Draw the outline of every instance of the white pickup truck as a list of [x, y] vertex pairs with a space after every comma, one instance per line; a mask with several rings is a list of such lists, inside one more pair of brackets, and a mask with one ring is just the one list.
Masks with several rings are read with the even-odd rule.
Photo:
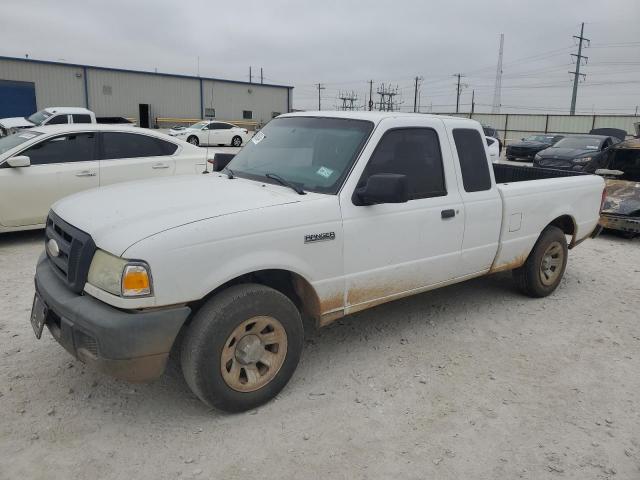
[[495, 272], [513, 270], [517, 286], [529, 296], [542, 297], [554, 291], [564, 274], [569, 249], [597, 232], [605, 182], [598, 176], [489, 163], [482, 125], [469, 119], [413, 114], [358, 112], [308, 112], [284, 115], [270, 122], [221, 172], [116, 185], [68, 197], [54, 205], [47, 220], [45, 252], [38, 261], [31, 323], [39, 339], [45, 324], [58, 342], [76, 357], [118, 377], [133, 381], [148, 381], [162, 374], [172, 347], [179, 349], [184, 377], [195, 394], [207, 404], [230, 412], [255, 408], [276, 395], [293, 375], [303, 347], [303, 317], [324, 326], [346, 315], [396, 299]]
[[122, 117], [96, 117], [94, 112], [85, 108], [77, 107], [49, 107], [34, 113], [28, 117], [13, 117], [0, 119], [0, 137], [10, 135], [24, 129], [38, 126], [72, 124], [96, 124], [127, 125], [136, 126], [132, 121]]

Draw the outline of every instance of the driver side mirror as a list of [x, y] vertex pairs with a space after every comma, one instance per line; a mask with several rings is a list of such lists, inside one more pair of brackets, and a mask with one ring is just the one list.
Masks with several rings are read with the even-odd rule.
[[354, 204], [359, 206], [390, 203], [406, 203], [409, 199], [409, 190], [408, 179], [406, 175], [385, 173], [371, 175], [368, 179], [366, 185], [356, 189], [353, 198]]
[[23, 156], [18, 156], [12, 157], [7, 160], [7, 163], [10, 167], [15, 168], [24, 167], [28, 167], [31, 165], [29, 156], [21, 155]]

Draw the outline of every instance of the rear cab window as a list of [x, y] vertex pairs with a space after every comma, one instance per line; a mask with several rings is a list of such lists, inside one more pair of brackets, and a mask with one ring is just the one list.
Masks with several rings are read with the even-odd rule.
[[490, 190], [492, 186], [490, 172], [483, 141], [479, 131], [474, 129], [458, 128], [453, 128], [453, 136], [460, 164], [463, 181], [463, 185], [466, 192], [476, 192]]

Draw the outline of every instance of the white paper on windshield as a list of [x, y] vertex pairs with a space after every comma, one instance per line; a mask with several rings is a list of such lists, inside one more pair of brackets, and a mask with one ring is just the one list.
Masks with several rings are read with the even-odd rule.
[[22, 133], [18, 135], [20, 138], [29, 139], [33, 138], [37, 135], [30, 133]]
[[317, 171], [316, 173], [321, 176], [325, 178], [329, 178], [334, 172], [334, 170], [328, 168], [323, 166], [321, 166]]
[[250, 140], [255, 144], [257, 144], [261, 142], [265, 137], [264, 133], [263, 132], [259, 132]]

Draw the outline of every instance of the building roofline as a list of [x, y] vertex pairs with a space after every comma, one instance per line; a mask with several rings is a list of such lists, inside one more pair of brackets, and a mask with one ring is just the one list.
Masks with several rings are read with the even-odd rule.
[[45, 60], [40, 60], [28, 58], [0, 56], [0, 60], [6, 60], [30, 63], [82, 68], [123, 73], [131, 73], [152, 75], [185, 79], [215, 81], [238, 84], [293, 89], [294, 87], [289, 85], [249, 82], [245, 81], [225, 79], [212, 77], [205, 77], [168, 73], [154, 72], [148, 71], [106, 67], [84, 64], [78, 64]]

